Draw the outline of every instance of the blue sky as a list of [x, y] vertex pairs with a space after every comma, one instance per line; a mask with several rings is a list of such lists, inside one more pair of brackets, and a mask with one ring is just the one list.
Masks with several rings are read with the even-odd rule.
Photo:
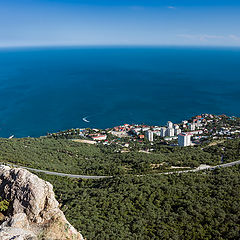
[[76, 45], [182, 45], [219, 46], [240, 46], [240, 1], [234, 0], [123, 0], [119, 1], [115, 0], [110, 1], [108, 0], [0, 0], [0, 46], [45, 46]]

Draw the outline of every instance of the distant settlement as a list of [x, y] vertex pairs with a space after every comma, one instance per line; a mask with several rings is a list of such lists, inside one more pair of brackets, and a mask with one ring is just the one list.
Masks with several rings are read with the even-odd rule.
[[134, 142], [148, 145], [145, 151], [149, 151], [153, 150], [148, 146], [156, 142], [167, 145], [184, 147], [198, 145], [210, 139], [219, 139], [226, 138], [231, 139], [240, 137], [240, 118], [223, 115], [202, 114], [193, 117], [188, 120], [183, 120], [181, 123], [175, 124], [170, 121], [167, 122], [166, 126], [150, 126], [143, 124], [125, 124], [102, 130], [102, 129], [80, 128], [57, 132], [48, 134], [48, 137], [72, 139], [79, 142], [94, 144], [101, 144], [106, 145], [117, 144], [126, 150]]

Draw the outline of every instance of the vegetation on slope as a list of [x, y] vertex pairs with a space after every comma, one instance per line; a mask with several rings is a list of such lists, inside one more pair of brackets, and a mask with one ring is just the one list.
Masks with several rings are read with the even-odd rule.
[[223, 240], [228, 239], [239, 239], [240, 231], [240, 166], [204, 172], [182, 174], [180, 175], [166, 175], [138, 177], [129, 176], [125, 177], [116, 177], [111, 179], [95, 180], [76, 180], [65, 178], [49, 176], [42, 174], [39, 176], [53, 183], [55, 193], [68, 220], [88, 239], [158, 239], [182, 239], [186, 240], [203, 239]]
[[[22, 139], [0, 139], [0, 161], [13, 163], [36, 168], [69, 173], [95, 175], [117, 175], [111, 179], [91, 180], [79, 180], [38, 174], [53, 184], [56, 195], [67, 218], [76, 228], [80, 230], [87, 239], [192, 239], [237, 239], [240, 235], [240, 167], [238, 166], [226, 169], [178, 175], [163, 175], [131, 176], [130, 174], [146, 173], [150, 174], [160, 171], [167, 171], [170, 166], [196, 167], [203, 163], [213, 165], [223, 162], [239, 160], [239, 139], [220, 142], [215, 145], [182, 148], [178, 147], [164, 146], [158, 146], [153, 154], [139, 153], [137, 149], [126, 153], [117, 153], [115, 148], [111, 146], [91, 145], [78, 143], [65, 139], [33, 138], [26, 138]], [[153, 163], [159, 167], [152, 169]]]
[[134, 149], [130, 152], [120, 153], [115, 152], [115, 148], [111, 146], [91, 145], [74, 142], [70, 140], [62, 139], [54, 140], [56, 139], [42, 138], [1, 139], [0, 140], [0, 162], [10, 162], [16, 164], [40, 169], [77, 174], [100, 175], [114, 175], [129, 174], [148, 173], [168, 170], [172, 166], [196, 167], [203, 164], [215, 165], [221, 163], [221, 158], [226, 162], [237, 160], [238, 156], [240, 139], [226, 141], [217, 145], [202, 147], [201, 146], [184, 148], [167, 146], [161, 146], [157, 147], [155, 152], [149, 154], [141, 153]]

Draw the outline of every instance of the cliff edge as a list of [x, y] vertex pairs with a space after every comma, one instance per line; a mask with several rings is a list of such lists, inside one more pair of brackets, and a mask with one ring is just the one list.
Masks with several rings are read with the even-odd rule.
[[5, 166], [0, 166], [0, 197], [9, 201], [9, 208], [2, 218], [0, 228], [0, 240], [35, 240], [39, 239], [50, 240], [83, 240], [82, 236], [66, 219], [63, 213], [59, 208], [59, 204], [55, 198], [53, 187], [50, 183], [43, 180], [37, 176], [24, 169], [18, 168], [12, 168]]

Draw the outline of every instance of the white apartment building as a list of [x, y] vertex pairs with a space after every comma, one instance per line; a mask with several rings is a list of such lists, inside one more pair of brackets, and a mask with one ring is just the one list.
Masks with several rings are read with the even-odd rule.
[[178, 135], [178, 145], [182, 147], [189, 146], [191, 145], [191, 138], [192, 134], [190, 133], [182, 133]]
[[152, 143], [153, 139], [153, 132], [151, 131], [147, 131], [146, 130], [145, 135], [149, 142], [150, 140]]
[[173, 128], [173, 123], [170, 121], [167, 122], [167, 127], [169, 128]]
[[164, 127], [162, 127], [161, 130], [161, 137], [166, 137], [166, 130], [168, 130]]
[[167, 134], [166, 135], [170, 137], [173, 137], [174, 135], [174, 128], [167, 128]]

